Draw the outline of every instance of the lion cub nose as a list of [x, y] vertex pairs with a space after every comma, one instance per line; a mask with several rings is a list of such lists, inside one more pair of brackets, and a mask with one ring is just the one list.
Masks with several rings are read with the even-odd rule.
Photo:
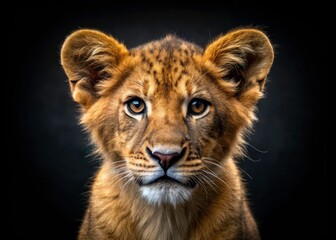
[[158, 161], [163, 170], [166, 171], [175, 163], [182, 158], [185, 152], [185, 148], [181, 150], [177, 151], [175, 151], [164, 149], [155, 149], [154, 147], [154, 152], [153, 152], [148, 148], [147, 147], [147, 151], [150, 156], [154, 159]]
[[166, 170], [176, 162], [179, 158], [180, 153], [175, 153], [165, 154], [158, 152], [154, 152], [153, 154], [157, 159], [158, 157], [159, 163], [164, 170]]

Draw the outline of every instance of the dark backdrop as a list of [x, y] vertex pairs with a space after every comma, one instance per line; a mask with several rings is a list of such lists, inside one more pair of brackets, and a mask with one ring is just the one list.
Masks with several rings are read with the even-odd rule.
[[88, 184], [99, 163], [86, 155], [90, 153], [88, 138], [77, 124], [78, 109], [71, 99], [66, 77], [59, 63], [59, 54], [62, 42], [69, 33], [80, 28], [95, 28], [111, 34], [131, 48], [169, 33], [173, 33], [203, 46], [218, 35], [231, 29], [243, 26], [259, 26], [265, 30], [276, 47], [276, 58], [267, 84], [266, 97], [259, 104], [258, 116], [260, 120], [255, 126], [255, 131], [249, 138], [248, 152], [251, 159], [242, 159], [240, 167], [252, 177], [245, 176], [253, 211], [259, 224], [263, 239], [302, 239], [315, 236], [322, 240], [326, 237], [328, 204], [326, 174], [326, 161], [323, 155], [325, 148], [322, 133], [329, 130], [322, 120], [323, 112], [319, 110], [322, 102], [323, 72], [319, 65], [319, 51], [324, 47], [318, 34], [319, 24], [309, 10], [296, 9], [278, 3], [271, 6], [254, 3], [239, 2], [221, 7], [217, 7], [208, 3], [188, 5], [182, 5], [177, 2], [162, 2], [164, 7], [126, 4], [97, 5], [93, 0], [73, 7], [48, 4], [36, 6], [18, 3], [11, 13], [14, 24], [6, 36], [8, 42], [3, 48], [8, 52], [7, 78], [5, 79], [6, 109], [10, 114], [5, 126], [11, 126], [11, 131], [6, 146], [15, 148], [7, 158], [11, 163], [11, 178], [7, 179], [10, 189], [9, 195], [13, 238], [74, 239], [85, 208]]

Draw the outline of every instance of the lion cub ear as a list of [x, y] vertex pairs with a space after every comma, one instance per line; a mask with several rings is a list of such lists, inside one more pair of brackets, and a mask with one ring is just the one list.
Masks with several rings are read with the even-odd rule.
[[113, 68], [116, 68], [123, 58], [129, 54], [125, 46], [117, 41], [113, 38], [101, 32], [93, 30], [78, 30], [67, 37], [62, 47], [61, 54], [61, 63], [68, 77], [73, 98], [77, 102], [85, 109], [87, 109], [96, 101], [99, 96], [97, 89], [97, 84], [104, 80], [112, 77]]
[[202, 58], [206, 61], [210, 60], [216, 67], [219, 67], [221, 78], [228, 81], [233, 81], [236, 83], [237, 87], [235, 94], [241, 101], [245, 101], [246, 104], [255, 104], [260, 97], [262, 97], [262, 92], [264, 88], [266, 78], [270, 70], [274, 58], [274, 54], [272, 46], [266, 35], [261, 31], [253, 29], [241, 29], [229, 33], [219, 38], [210, 44], [206, 49]]

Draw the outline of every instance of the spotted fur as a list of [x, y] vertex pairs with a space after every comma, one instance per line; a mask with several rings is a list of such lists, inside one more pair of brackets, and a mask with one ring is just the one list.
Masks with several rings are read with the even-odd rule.
[[[62, 64], [68, 77], [73, 98], [82, 108], [81, 123], [91, 135], [98, 153], [103, 159], [101, 166], [94, 180], [88, 207], [79, 235], [79, 239], [160, 239], [164, 240], [173, 239], [259, 239], [257, 227], [248, 207], [243, 184], [234, 159], [241, 154], [244, 133], [250, 128], [255, 117], [254, 112], [257, 101], [261, 98], [266, 78], [273, 61], [273, 50], [268, 38], [261, 31], [253, 29], [240, 29], [220, 37], [203, 49], [193, 44], [171, 35], [130, 50], [112, 37], [98, 31], [90, 30], [80, 30], [73, 33], [67, 38], [63, 46], [61, 56]], [[192, 101], [201, 101], [206, 110], [200, 116], [190, 111]], [[135, 104], [144, 103], [145, 109], [141, 114], [135, 114], [128, 108], [131, 100], [136, 99]], [[174, 162], [166, 169], [162, 162], [167, 155]]]

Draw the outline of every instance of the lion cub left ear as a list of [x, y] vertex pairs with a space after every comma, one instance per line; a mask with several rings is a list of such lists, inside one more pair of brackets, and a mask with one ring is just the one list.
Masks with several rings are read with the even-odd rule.
[[241, 29], [229, 33], [219, 38], [210, 44], [206, 49], [203, 56], [203, 60], [212, 62], [215, 66], [219, 68], [221, 79], [229, 81], [234, 81], [237, 85], [235, 93], [239, 100], [244, 101], [248, 104], [255, 104], [262, 95], [266, 78], [269, 72], [273, 62], [274, 56], [272, 45], [266, 35], [261, 31], [253, 29]]
[[112, 77], [113, 70], [116, 69], [123, 59], [125, 59], [128, 54], [126, 47], [110, 36], [95, 30], [86, 29], [76, 31], [67, 37], [62, 47], [61, 54], [61, 63], [68, 77], [71, 90], [74, 101], [78, 103], [86, 110], [99, 98], [98, 88], [101, 82]]

